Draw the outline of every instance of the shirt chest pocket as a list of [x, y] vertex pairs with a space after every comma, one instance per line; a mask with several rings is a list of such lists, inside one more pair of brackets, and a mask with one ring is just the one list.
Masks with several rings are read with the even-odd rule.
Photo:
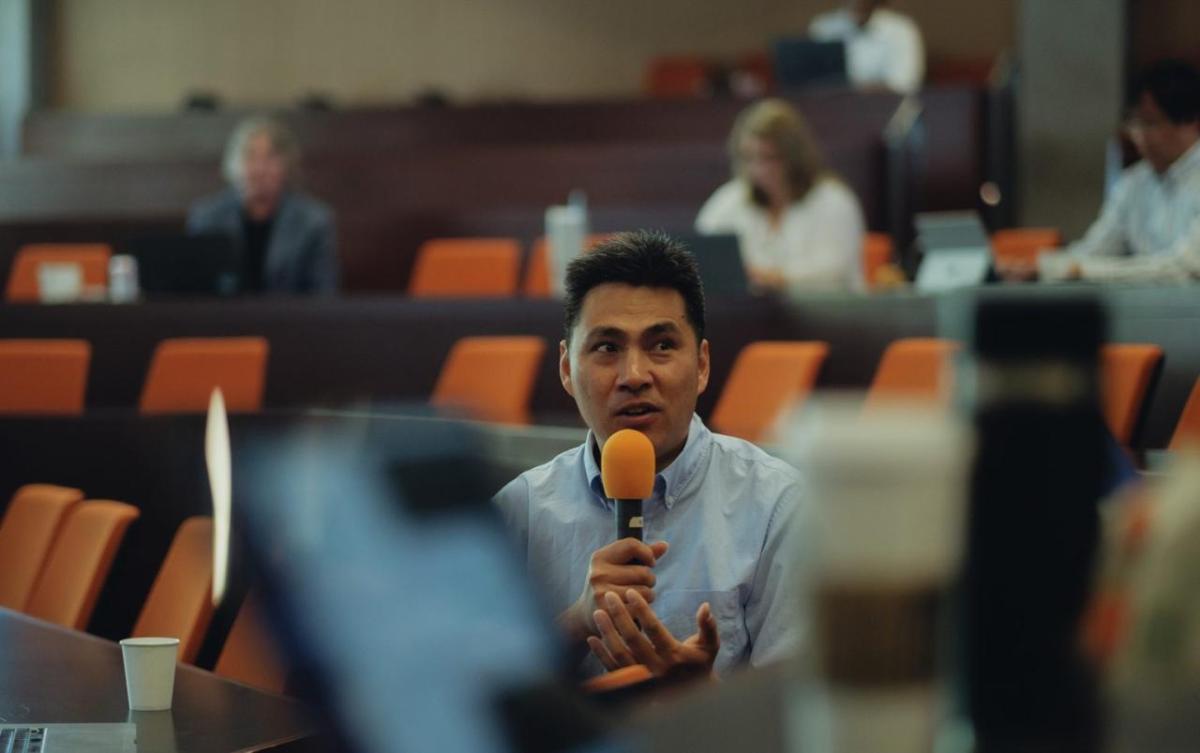
[[651, 608], [677, 640], [683, 641], [697, 632], [696, 614], [701, 604], [708, 602], [717, 621], [721, 643], [720, 655], [727, 660], [735, 660], [746, 652], [748, 641], [744, 616], [737, 589], [724, 591], [702, 590], [671, 590], [655, 593], [655, 600]]

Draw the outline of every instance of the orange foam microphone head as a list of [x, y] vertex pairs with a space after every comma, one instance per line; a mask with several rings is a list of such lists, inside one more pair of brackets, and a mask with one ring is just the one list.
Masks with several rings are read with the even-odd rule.
[[625, 429], [615, 433], [606, 441], [601, 454], [601, 475], [606, 497], [615, 501], [616, 535], [617, 540], [628, 538], [643, 540], [642, 500], [652, 497], [655, 477], [655, 454], [652, 442], [643, 434], [633, 429]]

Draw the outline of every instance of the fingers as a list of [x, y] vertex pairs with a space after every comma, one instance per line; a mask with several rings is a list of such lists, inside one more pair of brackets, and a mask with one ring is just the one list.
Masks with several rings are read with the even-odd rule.
[[[651, 568], [656, 564], [657, 558], [666, 552], [665, 542], [656, 542], [654, 547], [634, 538], [625, 538], [612, 543], [598, 550], [593, 557], [594, 562], [596, 559], [613, 564], [625, 564], [633, 562], [638, 562]], [[656, 547], [660, 543], [664, 546]]]
[[600, 634], [600, 639], [603, 643], [613, 664], [612, 668], [627, 666], [637, 663], [632, 652], [616, 628], [611, 617], [603, 610], [596, 610], [593, 616]]
[[633, 617], [641, 627], [642, 631], [654, 646], [659, 655], [666, 656], [672, 651], [677, 642], [651, 609], [647, 600], [634, 589], [628, 589], [624, 594]]
[[587, 637], [587, 644], [592, 652], [604, 666], [607, 670], [612, 671], [621, 667], [607, 648], [603, 640], [594, 636]]
[[656, 558], [660, 558], [665, 555], [670, 545], [665, 541], [658, 541], [650, 544], [650, 547], [652, 552]]
[[656, 576], [650, 568], [642, 565], [625, 565], [612, 567], [607, 581], [614, 585], [636, 586], [641, 585], [652, 589], [656, 582]]
[[711, 648], [714, 654], [719, 649], [720, 641], [717, 622], [712, 613], [710, 603], [704, 602], [698, 610], [696, 617], [699, 637], [702, 645]]
[[662, 665], [663, 660], [655, 646], [641, 630], [630, 614], [621, 598], [616, 593], [610, 593], [606, 597], [605, 611], [631, 653], [635, 663], [646, 664], [653, 672]]

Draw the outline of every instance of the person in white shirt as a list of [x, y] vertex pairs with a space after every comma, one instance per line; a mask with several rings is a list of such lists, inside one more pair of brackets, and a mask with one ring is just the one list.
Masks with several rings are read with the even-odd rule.
[[1139, 78], [1125, 127], [1142, 160], [1125, 170], [1107, 197], [1100, 215], [1082, 239], [1070, 245], [1063, 254], [1042, 254], [1037, 262], [1041, 278], [1050, 281], [1079, 278], [1098, 281], [1188, 281], [1200, 276], [1200, 71], [1181, 61], [1165, 61], [1151, 67]]
[[737, 117], [729, 142], [734, 178], [716, 190], [701, 208], [694, 227], [700, 234], [737, 234], [748, 277], [753, 285], [766, 291], [801, 288], [863, 291], [862, 251], [865, 231], [862, 209], [853, 191], [825, 167], [824, 160], [806, 122], [796, 110], [782, 100], [767, 99], [750, 106]]
[[909, 17], [884, 7], [885, 0], [847, 0], [842, 9], [820, 14], [810, 23], [809, 35], [819, 41], [843, 41], [846, 46], [847, 75], [854, 86], [861, 88], [883, 87], [901, 94], [912, 94], [920, 90], [925, 74], [925, 56], [923, 40], [919, 28]]

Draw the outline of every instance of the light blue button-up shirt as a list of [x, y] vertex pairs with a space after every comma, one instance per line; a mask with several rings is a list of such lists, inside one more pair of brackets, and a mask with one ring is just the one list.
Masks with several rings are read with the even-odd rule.
[[[699, 418], [693, 415], [684, 451], [655, 478], [654, 496], [643, 505], [644, 541], [666, 540], [671, 548], [656, 564], [653, 610], [677, 639], [682, 640], [696, 632], [695, 614], [702, 602], [709, 602], [718, 624], [721, 646], [714, 668], [720, 675], [745, 662], [759, 665], [783, 658], [800, 646], [802, 633], [797, 566], [805, 506], [800, 477], [796, 469], [743, 440], [710, 432]], [[615, 540], [615, 505], [604, 496], [591, 432], [584, 444], [516, 477], [495, 497], [524, 551], [528, 570], [542, 588], [545, 604], [557, 614], [573, 604], [582, 592], [592, 553]], [[585, 674], [599, 674], [604, 668], [593, 656], [584, 665]]]

